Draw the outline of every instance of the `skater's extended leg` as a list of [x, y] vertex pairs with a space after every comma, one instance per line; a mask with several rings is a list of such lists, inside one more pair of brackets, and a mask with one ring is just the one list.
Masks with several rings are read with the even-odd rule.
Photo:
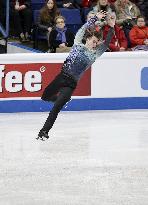
[[52, 127], [56, 119], [58, 114], [63, 107], [71, 98], [72, 92], [73, 94], [73, 89], [69, 87], [65, 87], [61, 89], [58, 97], [51, 111], [50, 112], [48, 117], [43, 127], [43, 129], [47, 131], [48, 132]]
[[59, 91], [62, 85], [62, 81], [60, 75], [58, 75], [45, 89], [42, 95], [41, 99], [45, 101], [50, 101], [55, 102], [57, 98], [57, 94]]
[[51, 111], [50, 112], [48, 117], [43, 127], [40, 131], [38, 136], [40, 137], [42, 134], [42, 132], [46, 133], [46, 138], [47, 138], [49, 130], [51, 129], [58, 115], [58, 114], [62, 108], [71, 98], [72, 92], [73, 94], [74, 89], [73, 89], [69, 87], [64, 87], [62, 88], [61, 88], [60, 92], [56, 101]]

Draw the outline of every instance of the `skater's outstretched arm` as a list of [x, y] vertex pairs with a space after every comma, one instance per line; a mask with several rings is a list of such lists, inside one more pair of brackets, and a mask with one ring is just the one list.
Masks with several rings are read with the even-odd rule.
[[96, 55], [99, 56], [105, 52], [109, 46], [109, 44], [111, 40], [114, 33], [115, 20], [114, 15], [107, 14], [109, 15], [107, 15], [107, 20], [108, 24], [110, 27], [110, 28], [108, 32], [107, 36], [104, 42], [101, 42], [103, 43], [99, 45], [97, 51], [96, 50]]
[[93, 17], [89, 20], [80, 28], [76, 34], [74, 42], [74, 44], [82, 44], [83, 36], [84, 38], [85, 31], [93, 26], [94, 26], [96, 21], [100, 21], [101, 19], [105, 18], [106, 14], [106, 12], [101, 11], [99, 12]]

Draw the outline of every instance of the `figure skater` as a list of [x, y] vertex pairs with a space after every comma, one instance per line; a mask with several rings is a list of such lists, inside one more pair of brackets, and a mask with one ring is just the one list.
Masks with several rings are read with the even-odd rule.
[[[48, 117], [38, 135], [36, 139], [45, 140], [49, 138], [48, 133], [52, 127], [56, 119], [58, 114], [64, 105], [70, 100], [73, 93], [77, 85], [77, 83], [85, 71], [95, 62], [96, 58], [101, 56], [107, 49], [109, 45], [111, 39], [114, 32], [115, 18], [111, 18], [111, 14], [107, 14], [106, 12], [100, 11], [80, 28], [77, 33], [75, 37], [74, 44], [71, 50], [62, 67], [61, 71], [49, 85], [45, 89], [41, 98], [42, 100], [46, 101], [50, 101], [54, 102], [53, 108], [50, 112]], [[95, 29], [95, 22], [104, 20], [104, 18], [108, 18], [108, 24], [110, 27], [106, 40], [103, 43], [102, 38], [102, 31], [97, 32]]]

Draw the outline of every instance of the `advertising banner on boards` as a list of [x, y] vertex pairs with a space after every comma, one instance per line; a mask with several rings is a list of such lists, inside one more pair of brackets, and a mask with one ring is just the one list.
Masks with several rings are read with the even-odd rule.
[[[39, 97], [41, 96], [43, 91], [48, 84], [54, 79], [56, 75], [60, 72], [62, 65], [61, 63], [31, 63], [29, 64], [10, 64], [0, 65], [0, 98], [10, 98], [31, 97]], [[79, 83], [78, 86], [73, 95], [80, 96], [90, 96], [91, 94], [91, 70], [89, 69], [82, 78]]]

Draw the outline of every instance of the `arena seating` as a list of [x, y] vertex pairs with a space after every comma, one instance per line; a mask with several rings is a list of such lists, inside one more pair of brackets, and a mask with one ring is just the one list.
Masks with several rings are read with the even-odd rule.
[[39, 29], [37, 25], [37, 20], [39, 15], [39, 11], [41, 10], [34, 10], [33, 13], [33, 23], [34, 21], [33, 26], [33, 39], [34, 45], [33, 43], [33, 48], [38, 48], [38, 41], [41, 40], [47, 40], [47, 39], [46, 35], [45, 35], [40, 32], [39, 33]]
[[72, 9], [60, 8], [61, 15], [65, 17], [66, 21], [66, 24], [69, 29], [73, 32], [76, 33], [79, 28], [81, 27], [82, 23], [80, 12], [80, 10], [78, 9]]
[[[61, 15], [63, 15], [64, 16], [66, 20], [66, 24], [69, 29], [73, 32], [76, 33], [79, 28], [81, 27], [82, 23], [80, 12], [80, 10], [78, 9], [70, 9], [60, 8]], [[34, 10], [33, 13], [33, 19], [34, 25], [33, 34], [34, 44], [34, 48], [38, 48], [38, 41], [41, 40], [45, 40], [47, 39], [46, 35], [41, 34], [41, 31], [40, 33], [37, 25], [37, 19], [39, 14], [39, 10]]]
[[36, 10], [42, 9], [41, 8], [45, 2], [45, 0], [31, 0], [32, 4], [32, 7], [33, 11]]

